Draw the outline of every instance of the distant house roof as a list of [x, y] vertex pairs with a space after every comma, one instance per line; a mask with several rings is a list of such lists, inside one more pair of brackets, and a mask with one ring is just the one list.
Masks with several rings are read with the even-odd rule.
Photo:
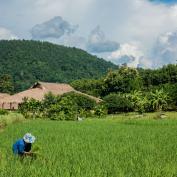
[[8, 96], [11, 96], [9, 94], [5, 93], [0, 93], [0, 100]]
[[93, 99], [97, 102], [100, 102], [101, 100], [101, 99], [85, 94], [75, 90], [74, 88], [67, 84], [51, 83], [41, 82], [37, 82], [29, 89], [16, 94], [11, 96], [4, 97], [4, 98], [0, 100], [0, 103], [22, 103], [24, 98], [33, 98], [40, 101], [43, 99], [46, 94], [50, 92], [55, 95], [62, 95], [62, 94], [74, 91], [75, 92], [89, 97]]

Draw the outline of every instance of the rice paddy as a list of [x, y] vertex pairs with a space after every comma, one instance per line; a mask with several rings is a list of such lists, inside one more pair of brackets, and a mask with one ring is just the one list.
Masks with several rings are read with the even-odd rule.
[[[165, 119], [161, 120], [145, 119], [138, 118], [134, 119], [130, 119], [127, 117], [117, 117], [105, 119], [95, 119], [85, 120], [81, 122], [70, 122], [38, 120], [34, 120], [8, 125], [0, 135], [0, 177], [36, 177], [40, 176], [47, 177], [173, 177], [177, 176], [177, 119]], [[23, 136], [26, 132], [30, 132], [35, 135], [37, 139], [33, 146], [34, 149], [38, 149], [37, 159], [26, 158], [22, 160], [13, 156], [11, 148], [14, 141]]]

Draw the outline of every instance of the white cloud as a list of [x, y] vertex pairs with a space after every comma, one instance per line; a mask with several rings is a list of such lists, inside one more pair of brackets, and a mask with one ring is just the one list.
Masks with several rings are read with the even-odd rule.
[[177, 59], [177, 31], [173, 31], [175, 32], [168, 32], [160, 36], [155, 44], [154, 49], [152, 55], [155, 60], [154, 61], [154, 67], [158, 67], [167, 64], [172, 63], [176, 63]]
[[63, 18], [59, 16], [57, 16], [41, 24], [38, 24], [33, 27], [31, 31], [31, 32], [33, 39], [40, 39], [55, 38], [59, 38], [64, 35], [69, 35], [73, 33], [74, 33], [78, 26], [76, 25], [74, 26], [70, 25], [67, 21], [63, 20]]
[[15, 35], [9, 30], [5, 28], [0, 27], [0, 40], [5, 39], [3, 40], [8, 40], [17, 39], [17, 36]]
[[140, 44], [133, 42], [131, 43], [129, 43], [121, 44], [119, 49], [117, 51], [113, 52], [112, 52], [110, 56], [108, 56], [108, 60], [109, 60], [116, 64], [120, 64], [127, 63], [128, 65], [129, 66], [134, 67], [138, 67], [140, 65], [144, 67], [149, 67], [151, 63], [145, 58], [144, 54], [141, 50], [138, 45]]
[[[55, 16], [62, 16], [67, 21], [72, 24], [79, 24], [80, 28], [76, 31], [75, 36], [67, 37], [63, 40], [63, 44], [74, 45], [84, 48], [84, 43], [91, 31], [96, 25], [100, 25], [106, 36], [106, 41], [114, 41], [118, 43], [131, 45], [131, 41], [141, 42], [140, 50], [143, 54], [144, 58], [139, 61], [144, 60], [144, 63], [154, 63], [149, 59], [152, 54], [154, 44], [159, 36], [169, 31], [177, 31], [177, 5], [154, 4], [147, 0], [64, 0], [29, 0], [21, 1], [15, 0], [11, 1], [9, 0], [0, 2], [0, 16], [1, 14], [0, 24], [2, 24], [16, 33], [22, 38], [29, 38], [29, 30], [35, 25], [52, 18]], [[160, 55], [159, 55], [156, 60], [160, 60]], [[130, 51], [134, 50], [130, 47]], [[138, 61], [137, 57], [134, 61]], [[77, 43], [81, 42], [81, 44]]]
[[87, 44], [87, 48], [91, 53], [95, 53], [110, 52], [117, 50], [119, 48], [119, 44], [117, 42], [113, 41], [107, 40], [104, 33], [98, 25], [94, 30], [92, 30], [89, 36], [88, 42]]

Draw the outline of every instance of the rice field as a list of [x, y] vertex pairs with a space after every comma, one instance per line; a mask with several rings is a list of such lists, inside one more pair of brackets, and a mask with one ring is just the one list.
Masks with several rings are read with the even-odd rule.
[[[40, 120], [32, 120], [7, 126], [0, 134], [0, 177], [77, 177], [177, 177], [177, 119], [172, 119], [154, 120], [146, 118], [140, 119], [142, 118], [129, 119], [128, 115], [123, 117], [120, 116], [106, 119], [92, 119], [79, 122], [63, 122]], [[15, 140], [22, 137], [26, 132], [30, 132], [35, 135], [37, 139], [33, 147], [35, 149], [39, 148], [37, 159], [25, 158], [24, 160], [14, 157], [12, 153], [11, 146]]]

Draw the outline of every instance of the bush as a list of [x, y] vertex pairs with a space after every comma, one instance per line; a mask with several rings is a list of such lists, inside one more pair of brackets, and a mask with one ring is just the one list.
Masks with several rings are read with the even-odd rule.
[[97, 105], [94, 109], [94, 115], [99, 116], [97, 117], [102, 117], [106, 115], [108, 112], [107, 108], [104, 104], [101, 104]]
[[6, 110], [2, 109], [0, 109], [0, 115], [6, 115], [10, 113]]
[[23, 102], [19, 107], [19, 112], [22, 113], [25, 118], [33, 118], [40, 117], [40, 113], [41, 113], [42, 106], [41, 102], [34, 99], [32, 99], [24, 98]]
[[149, 99], [148, 101], [147, 97], [143, 92], [139, 91], [135, 91], [130, 94], [130, 98], [134, 108], [134, 111], [139, 112], [137, 113], [144, 114], [142, 113], [147, 112], [148, 109], [149, 111], [150, 104]]
[[[73, 92], [71, 92], [65, 94], [61, 96], [56, 96], [51, 93], [47, 94], [41, 102], [33, 99], [24, 99], [24, 102], [20, 105], [20, 109], [19, 110], [25, 117], [26, 118], [37, 118], [35, 117], [43, 118], [47, 118], [53, 120], [77, 120], [78, 115], [79, 116], [84, 117], [89, 117], [93, 114], [91, 114], [91, 110], [94, 110], [96, 104], [95, 100], [94, 100], [89, 97], [85, 95]], [[104, 111], [100, 108], [98, 109], [97, 107], [96, 113], [100, 116], [102, 115]]]
[[47, 110], [46, 111], [44, 116], [51, 119], [52, 120], [76, 120], [77, 118], [77, 107], [76, 105], [71, 98], [67, 97], [61, 97], [60, 101], [58, 98], [58, 102], [54, 104], [49, 105]]
[[69, 92], [71, 93], [67, 93], [61, 96], [63, 97], [61, 98], [68, 97], [74, 101], [77, 106], [78, 110], [79, 110], [83, 109], [87, 111], [87, 110], [91, 110], [94, 109], [95, 105], [96, 107], [96, 101], [89, 97], [85, 95], [74, 92]]
[[113, 113], [124, 112], [128, 112], [133, 111], [133, 105], [129, 97], [125, 94], [111, 94], [105, 97], [104, 98], [105, 104], [108, 109], [108, 113], [110, 114]]

